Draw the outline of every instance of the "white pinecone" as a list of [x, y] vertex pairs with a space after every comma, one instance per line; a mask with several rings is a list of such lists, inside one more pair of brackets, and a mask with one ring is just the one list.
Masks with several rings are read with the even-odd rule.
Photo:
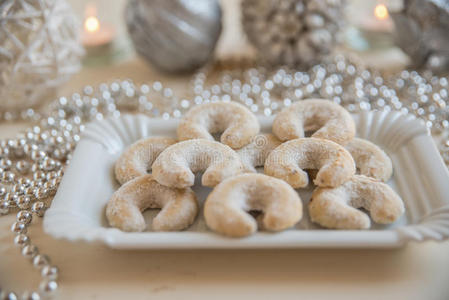
[[261, 58], [273, 64], [309, 66], [317, 62], [330, 53], [340, 39], [339, 34], [342, 25], [344, 0], [242, 0], [242, 18], [243, 28], [249, 40], [258, 51]]

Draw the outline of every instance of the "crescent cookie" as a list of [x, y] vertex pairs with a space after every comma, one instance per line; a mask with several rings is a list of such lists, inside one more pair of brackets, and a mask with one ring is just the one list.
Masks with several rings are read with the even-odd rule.
[[204, 214], [207, 226], [216, 232], [233, 237], [243, 237], [253, 234], [258, 228], [257, 221], [247, 212], [252, 211], [258, 211], [262, 213], [261, 218], [261, 223], [264, 229], [271, 231], [280, 231], [288, 228], [296, 224], [302, 217], [302, 203], [298, 194], [287, 184], [281, 180], [261, 174], [256, 174], [252, 173], [239, 175], [225, 180], [215, 187], [206, 200], [204, 208]]
[[205, 186], [213, 187], [226, 178], [243, 172], [243, 165], [237, 153], [229, 147], [218, 142], [202, 139], [194, 139], [180, 142], [169, 147], [160, 154], [152, 165], [152, 173], [155, 179], [160, 183], [167, 186], [181, 188], [193, 186], [195, 177], [194, 173], [204, 171], [202, 178], [202, 184]]
[[349, 152], [343, 147], [329, 140], [314, 138], [300, 138], [283, 143], [272, 151], [268, 156], [265, 162], [264, 172], [268, 175], [285, 180], [288, 183], [294, 188], [301, 188], [307, 186], [309, 181], [307, 172], [304, 169], [319, 169], [314, 182], [317, 185], [323, 187], [335, 187], [341, 184], [350, 178], [355, 174], [355, 164], [353, 159]]
[[259, 132], [260, 128], [259, 122], [254, 114], [244, 106], [235, 102], [216, 102], [214, 103], [208, 103], [196, 106], [189, 110], [181, 121], [177, 129], [177, 134], [180, 141], [192, 139], [203, 139], [214, 140], [212, 134], [221, 133], [220, 141], [234, 149], [240, 148], [251, 142], [249, 141]]
[[315, 131], [311, 137], [327, 139], [331, 140], [339, 144], [344, 145], [350, 141], [356, 134], [355, 124], [349, 112], [345, 110], [342, 106], [328, 100], [320, 99], [310, 99], [297, 102], [279, 112], [273, 121], [272, 132], [282, 141], [305, 137], [305, 132]]
[[323, 227], [341, 229], [367, 229], [371, 226], [369, 216], [356, 208], [363, 208], [370, 212], [371, 217], [376, 223], [387, 224], [394, 222], [404, 213], [404, 205], [400, 197], [387, 184], [362, 175], [356, 175], [341, 186], [334, 188], [317, 188], [313, 193], [312, 198], [308, 206], [311, 219]]
[[260, 167], [264, 166], [265, 161], [271, 151], [281, 144], [282, 142], [277, 139], [273, 134], [258, 134], [252, 139], [251, 143], [236, 151], [240, 157], [243, 163], [246, 172], [257, 172], [256, 167]]
[[392, 175], [393, 169], [391, 160], [385, 152], [379, 147], [370, 141], [359, 138], [355, 138], [348, 143], [345, 147], [351, 154], [361, 175], [363, 175], [374, 178], [381, 181], [387, 181]]
[[122, 184], [134, 178], [147, 174], [157, 156], [166, 148], [172, 144], [176, 143], [176, 139], [165, 137], [149, 137], [151, 138], [142, 139], [129, 146], [121, 155], [118, 159], [115, 165], [115, 176], [119, 183]]
[[110, 225], [127, 232], [140, 231], [145, 230], [146, 224], [142, 212], [149, 208], [161, 208], [161, 210], [153, 220], [152, 225], [153, 230], [158, 231], [177, 231], [185, 229], [193, 223], [198, 212], [198, 205], [196, 197], [194, 193], [190, 188], [184, 189], [176, 189], [167, 187], [160, 184], [152, 178], [152, 175], [148, 174], [136, 178], [129, 181], [120, 187], [113, 195], [109, 201], [106, 208], [106, 215]]

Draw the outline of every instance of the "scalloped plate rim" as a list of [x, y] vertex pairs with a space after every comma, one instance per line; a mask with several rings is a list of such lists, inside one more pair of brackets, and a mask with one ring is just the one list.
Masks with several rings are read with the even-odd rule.
[[[420, 241], [428, 239], [440, 240], [449, 238], [449, 226], [442, 232], [423, 235], [419, 228], [424, 232], [431, 229], [424, 225], [416, 224], [410, 224], [392, 229], [363, 231], [333, 230], [320, 229], [312, 230], [288, 230], [277, 234], [263, 233], [257, 233], [249, 238], [241, 239], [226, 238], [209, 232], [178, 232], [163, 233], [159, 232], [125, 233], [117, 229], [94, 225], [96, 220], [92, 220], [92, 225], [81, 222], [83, 218], [68, 208], [60, 208], [65, 198], [61, 196], [66, 191], [59, 189], [51, 207], [47, 212], [44, 218], [44, 231], [57, 238], [62, 238], [72, 241], [101, 242], [113, 248], [124, 249], [174, 249], [188, 248], [192, 249], [209, 248], [291, 248], [314, 247], [374, 248], [385, 247], [390, 248], [403, 246], [407, 242], [411, 240]], [[103, 126], [103, 123], [110, 123], [131, 122], [135, 124], [140, 123], [140, 132], [134, 132], [134, 136], [139, 136], [139, 133], [151, 133], [150, 125], [160, 125], [167, 120], [151, 118], [140, 114], [134, 115], [124, 115], [119, 118], [115, 118], [94, 122], [88, 125], [78, 145], [85, 145], [89, 147], [95, 144], [100, 144], [104, 148], [109, 146], [101, 143], [101, 139], [107, 140], [106, 135], [99, 135], [91, 134], [90, 131], [97, 133], [107, 127], [111, 128], [111, 124]], [[425, 136], [428, 142], [432, 141], [428, 131], [418, 119], [396, 115], [389, 118], [389, 114], [399, 114], [395, 112], [389, 113], [372, 111], [363, 113], [362, 119], [373, 121], [374, 114], [381, 114], [383, 120], [393, 118], [392, 124], [399, 121], [413, 124], [412, 135], [400, 146], [395, 151], [419, 136]], [[449, 216], [443, 215], [449, 206], [449, 199], [443, 205], [429, 212], [427, 216], [435, 210], [442, 210], [441, 217], [444, 221], [449, 221]], [[273, 117], [258, 117], [262, 125], [271, 124]], [[116, 132], [108, 132], [121, 139], [120, 130], [113, 130]], [[449, 180], [449, 174], [443, 165], [444, 171], [441, 175]], [[70, 179], [66, 179], [70, 170], [67, 170], [62, 183]], [[113, 141], [111, 147], [115, 148], [117, 141]], [[61, 226], [57, 226], [62, 220], [66, 222]], [[365, 127], [364, 131], [369, 135], [370, 131]], [[381, 131], [378, 126], [376, 135]], [[110, 154], [109, 149], [102, 149]], [[434, 144], [428, 146], [436, 149]], [[359, 115], [356, 121], [361, 120]], [[168, 122], [176, 122], [172, 119]], [[431, 220], [436, 219], [433, 215]], [[70, 204], [75, 205], [72, 200]], [[67, 169], [71, 169], [71, 164]]]

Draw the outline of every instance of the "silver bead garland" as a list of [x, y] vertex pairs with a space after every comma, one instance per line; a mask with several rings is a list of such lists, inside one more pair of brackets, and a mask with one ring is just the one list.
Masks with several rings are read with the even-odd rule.
[[[81, 93], [74, 93], [70, 98], [62, 97], [53, 102], [47, 110], [38, 112], [29, 109], [17, 114], [3, 112], [1, 117], [5, 122], [19, 119], [35, 121], [35, 125], [12, 139], [0, 140], [0, 215], [17, 212], [16, 221], [11, 227], [14, 237], [14, 243], [25, 257], [39, 270], [43, 279], [38, 290], [24, 293], [21, 299], [40, 299], [51, 296], [57, 288], [58, 268], [52, 264], [50, 259], [35, 246], [27, 234], [27, 230], [35, 217], [42, 217], [61, 180], [64, 168], [70, 161], [73, 150], [87, 122], [108, 117], [118, 117], [124, 112], [138, 112], [165, 119], [178, 118], [192, 106], [207, 102], [222, 101], [238, 101], [249, 107], [252, 112], [269, 116], [296, 101], [312, 97], [328, 98], [342, 105], [352, 112], [375, 109], [382, 110], [397, 110], [415, 115], [420, 118], [434, 135], [444, 161], [449, 167], [449, 86], [448, 77], [437, 77], [430, 72], [402, 71], [397, 74], [386, 75], [365, 67], [354, 59], [337, 56], [302, 72], [284, 67], [269, 71], [263, 67], [248, 67], [245, 61], [237, 62], [239, 67], [219, 71], [220, 76], [209, 76], [210, 69], [200, 71], [193, 76], [191, 87], [184, 98], [178, 98], [170, 88], [165, 87], [159, 82], [137, 86], [129, 80], [115, 81], [109, 84], [102, 84], [96, 89], [87, 85]], [[0, 299], [17, 299], [17, 294], [3, 290], [0, 286]]]

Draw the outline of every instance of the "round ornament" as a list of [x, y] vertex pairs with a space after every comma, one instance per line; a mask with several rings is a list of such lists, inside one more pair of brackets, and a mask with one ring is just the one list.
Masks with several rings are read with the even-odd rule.
[[344, 1], [338, 0], [268, 0], [264, 1], [254, 0], [242, 0], [242, 18], [243, 28], [249, 40], [258, 51], [261, 58], [273, 65], [308, 66], [321, 61], [323, 57], [329, 54], [341, 38], [340, 33], [344, 16], [343, 11]]
[[0, 109], [7, 111], [14, 111], [26, 107], [34, 106], [44, 99], [52, 98], [55, 94], [56, 88], [62, 83], [68, 80], [71, 75], [80, 69], [80, 59], [84, 52], [78, 41], [79, 29], [77, 19], [71, 8], [65, 0], [25, 0], [19, 1], [7, 0], [0, 3]]
[[414, 67], [423, 67], [440, 72], [445, 70], [449, 70], [449, 2], [446, 0], [405, 0], [403, 4], [403, 8], [400, 12], [391, 13], [395, 26], [395, 40], [397, 44], [404, 52], [410, 56], [412, 63]]
[[221, 9], [217, 0], [198, 0], [194, 1], [184, 0], [129, 0], [125, 14], [128, 31], [138, 54], [145, 58], [148, 62], [160, 70], [167, 72], [185, 72], [192, 71], [204, 65], [211, 57], [221, 32]]

